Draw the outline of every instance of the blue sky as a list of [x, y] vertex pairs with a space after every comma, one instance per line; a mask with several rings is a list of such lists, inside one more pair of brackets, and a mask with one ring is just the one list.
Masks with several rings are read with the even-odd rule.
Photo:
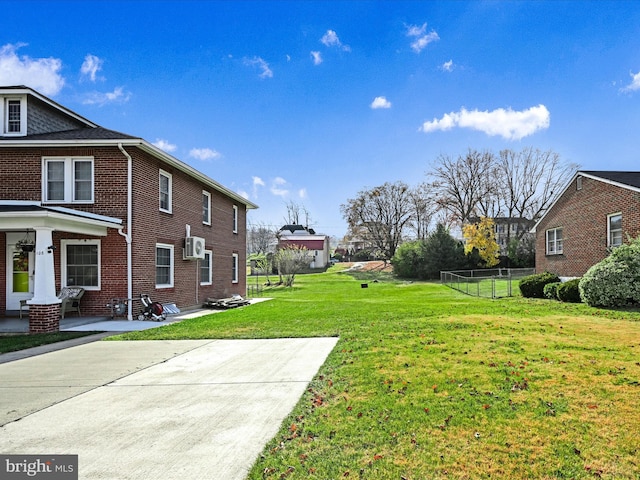
[[590, 170], [640, 170], [640, 2], [484, 1], [258, 1], [0, 1], [0, 7], [8, 16], [0, 32], [0, 85], [26, 84], [104, 127], [142, 137], [261, 206], [250, 213], [249, 221], [279, 226], [284, 222], [288, 201], [306, 207], [317, 231], [340, 237], [347, 231], [339, 206], [365, 189], [399, 180], [417, 186], [438, 155], [462, 155], [469, 149], [521, 149], [529, 146], [557, 151], [563, 159]]

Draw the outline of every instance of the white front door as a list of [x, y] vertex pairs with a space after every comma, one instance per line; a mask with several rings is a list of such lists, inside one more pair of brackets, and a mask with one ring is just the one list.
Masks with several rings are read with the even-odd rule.
[[6, 278], [7, 278], [6, 285], [7, 289], [6, 294], [6, 310], [20, 310], [20, 300], [26, 300], [33, 297], [34, 261], [34, 252], [24, 252], [20, 249], [16, 248], [15, 244], [26, 236], [24, 233], [12, 233], [8, 232], [6, 235], [6, 263], [7, 267]]

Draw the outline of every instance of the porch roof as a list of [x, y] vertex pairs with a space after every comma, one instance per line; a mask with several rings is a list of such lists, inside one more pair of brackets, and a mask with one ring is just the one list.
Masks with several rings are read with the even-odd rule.
[[0, 201], [0, 229], [5, 231], [35, 229], [39, 227], [46, 227], [54, 230], [87, 235], [106, 236], [108, 228], [122, 229], [122, 219], [85, 212], [64, 207], [46, 206], [36, 202]]

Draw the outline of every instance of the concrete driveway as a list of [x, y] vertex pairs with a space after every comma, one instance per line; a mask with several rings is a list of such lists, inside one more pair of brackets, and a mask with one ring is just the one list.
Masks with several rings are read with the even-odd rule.
[[273, 437], [337, 342], [337, 338], [300, 339], [149, 341], [101, 341], [0, 364], [0, 451], [4, 454], [78, 454], [80, 479], [190, 479], [243, 479], [268, 440]]

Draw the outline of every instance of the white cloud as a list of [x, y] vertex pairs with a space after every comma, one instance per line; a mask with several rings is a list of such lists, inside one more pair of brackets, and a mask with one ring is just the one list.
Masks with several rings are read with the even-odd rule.
[[321, 54], [321, 52], [317, 51], [311, 51], [310, 53], [313, 60], [314, 65], [320, 65], [323, 61]]
[[95, 55], [87, 54], [81, 67], [81, 72], [83, 76], [88, 76], [91, 81], [95, 83], [97, 72], [101, 70], [103, 62], [104, 61]]
[[246, 191], [242, 190], [238, 190], [237, 193], [244, 198], [248, 200], [250, 199], [249, 195]]
[[509, 140], [519, 140], [534, 133], [539, 130], [548, 128], [550, 121], [550, 113], [543, 104], [521, 111], [515, 111], [510, 108], [505, 110], [501, 108], [491, 111], [469, 111], [463, 108], [458, 112], [453, 112], [446, 114], [441, 118], [423, 124], [420, 130], [427, 133], [439, 130], [449, 130], [454, 127], [467, 128], [483, 132], [490, 136], [500, 136]]
[[451, 60], [448, 61], [443, 63], [443, 64], [441, 67], [442, 70], [445, 71], [449, 72], [453, 71], [454, 67], [453, 61]]
[[259, 75], [260, 78], [273, 78], [273, 73], [269, 66], [269, 64], [264, 60], [260, 57], [256, 56], [250, 59], [246, 58], [245, 57], [244, 62], [245, 65], [259, 68], [262, 71]]
[[306, 188], [301, 188], [300, 190], [299, 188], [298, 194], [299, 198], [304, 199], [307, 197], [307, 192]]
[[385, 98], [387, 97], [381, 96], [377, 96], [370, 105], [371, 110], [372, 109], [386, 109], [391, 108], [392, 103]]
[[54, 58], [45, 58], [33, 59], [27, 56], [19, 57], [15, 52], [20, 48], [27, 45], [21, 43], [19, 44], [6, 44], [0, 48], [0, 85], [23, 85], [28, 86], [40, 92], [45, 95], [53, 96], [60, 92], [63, 87], [65, 82], [63, 77], [59, 73], [62, 67], [62, 60]]
[[411, 44], [411, 48], [417, 53], [420, 53], [428, 44], [433, 42], [439, 40], [438, 34], [434, 31], [426, 33], [427, 24], [425, 22], [422, 26], [410, 25], [406, 26], [407, 30], [406, 35], [409, 37], [414, 38], [414, 40]]
[[252, 178], [253, 185], [256, 186], [264, 186], [266, 185], [264, 181], [260, 177], [254, 176]]
[[125, 92], [123, 87], [116, 87], [113, 92], [95, 92], [88, 94], [82, 103], [90, 105], [97, 105], [101, 106], [110, 103], [124, 103], [128, 102], [131, 96], [131, 92]]
[[639, 72], [635, 74], [631, 72], [630, 74], [632, 78], [632, 80], [630, 84], [622, 88], [621, 87], [621, 91], [626, 92], [635, 91], [640, 89], [640, 72]]
[[281, 177], [277, 177], [272, 180], [271, 188], [270, 186], [270, 192], [274, 195], [282, 197], [286, 197], [289, 193], [289, 189], [283, 188], [287, 183], [287, 181]]
[[259, 177], [255, 176], [252, 176], [253, 194], [253, 198], [258, 198], [258, 187], [263, 187], [266, 185], [263, 179]]
[[218, 158], [222, 155], [215, 150], [207, 148], [192, 148], [189, 153], [189, 157], [195, 158], [202, 161], [207, 161]]
[[155, 146], [167, 152], [174, 152], [177, 148], [177, 146], [163, 139], [156, 139], [156, 141], [152, 143]]
[[342, 44], [335, 31], [329, 29], [323, 36], [320, 40], [325, 46], [330, 47], [337, 47], [345, 51], [351, 51], [351, 48], [347, 45]]

